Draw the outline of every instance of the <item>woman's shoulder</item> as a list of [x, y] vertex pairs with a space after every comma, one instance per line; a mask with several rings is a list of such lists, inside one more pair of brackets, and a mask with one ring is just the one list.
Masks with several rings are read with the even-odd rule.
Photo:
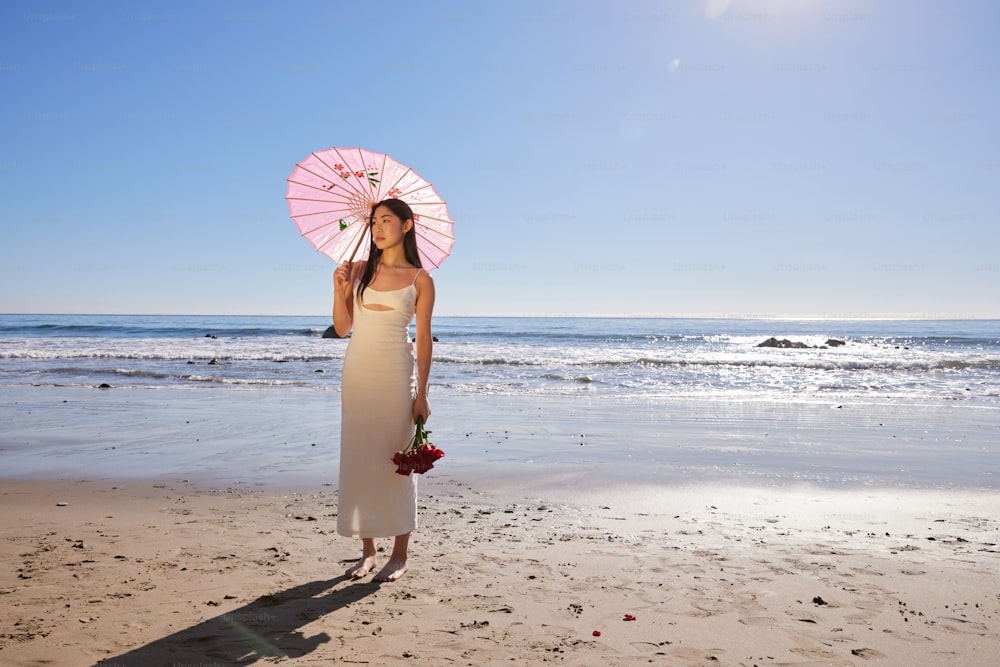
[[415, 277], [413, 283], [417, 291], [418, 296], [425, 293], [433, 294], [435, 290], [432, 275], [425, 269], [419, 268]]

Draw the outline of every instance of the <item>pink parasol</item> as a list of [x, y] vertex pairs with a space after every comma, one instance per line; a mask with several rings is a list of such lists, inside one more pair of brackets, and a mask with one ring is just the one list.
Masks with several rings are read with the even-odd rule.
[[330, 148], [310, 155], [296, 166], [289, 178], [286, 196], [292, 218], [301, 232], [316, 248], [339, 264], [356, 259], [367, 259], [371, 236], [367, 234], [370, 211], [373, 204], [388, 198], [398, 198], [409, 204], [414, 213], [414, 224], [421, 263], [425, 269], [437, 268], [449, 254], [454, 241], [453, 225], [444, 202], [430, 184], [408, 167], [383, 154], [356, 148]]

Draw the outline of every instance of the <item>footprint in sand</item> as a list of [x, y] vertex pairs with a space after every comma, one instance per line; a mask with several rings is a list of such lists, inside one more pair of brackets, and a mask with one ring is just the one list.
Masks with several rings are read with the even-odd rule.
[[942, 629], [961, 634], [971, 634], [983, 636], [987, 634], [988, 630], [987, 626], [981, 623], [954, 617], [941, 617], [938, 623]]
[[859, 648], [851, 650], [851, 655], [867, 659], [883, 659], [887, 658], [886, 654], [871, 648]]
[[741, 624], [753, 627], [773, 627], [776, 622], [776, 618], [769, 616], [751, 616], [749, 617], [742, 617], [738, 619]]

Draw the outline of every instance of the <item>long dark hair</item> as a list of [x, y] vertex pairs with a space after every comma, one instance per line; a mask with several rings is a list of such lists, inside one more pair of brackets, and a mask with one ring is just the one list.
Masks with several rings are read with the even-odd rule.
[[[373, 226], [376, 209], [384, 205], [403, 222], [414, 219], [414, 215], [409, 205], [400, 199], [391, 198], [383, 200], [372, 205], [369, 218], [369, 230]], [[360, 301], [365, 290], [373, 280], [378, 263], [381, 259], [382, 251], [376, 247], [373, 235], [370, 241], [370, 246], [367, 263], [358, 288], [358, 300]], [[405, 259], [416, 268], [422, 268], [417, 246], [415, 225], [411, 225], [410, 229], [404, 234], [403, 244]]]

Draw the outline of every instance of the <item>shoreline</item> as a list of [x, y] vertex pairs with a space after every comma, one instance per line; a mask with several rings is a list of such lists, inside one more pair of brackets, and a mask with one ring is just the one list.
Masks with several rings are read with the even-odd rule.
[[428, 660], [459, 664], [534, 664], [627, 665], [654, 660], [680, 665], [823, 664], [986, 664], [1000, 652], [1000, 599], [990, 585], [1000, 562], [995, 494], [881, 489], [864, 494], [826, 489], [735, 489], [720, 485], [688, 485], [643, 498], [648, 489], [574, 490], [575, 498], [504, 481], [483, 487], [435, 470], [420, 493], [420, 525], [411, 543], [411, 571], [394, 584], [346, 581], [340, 574], [358, 557], [359, 543], [335, 534], [336, 494], [332, 486], [309, 492], [203, 486], [190, 481], [5, 481], [0, 546], [10, 569], [0, 575], [0, 664], [99, 665], [238, 664], [287, 657], [290, 664], [411, 664]]
[[[733, 401], [677, 399], [640, 401], [585, 397], [520, 397], [489, 395], [436, 395], [432, 397], [431, 440], [447, 452], [438, 469], [474, 480], [485, 477], [544, 478], [551, 475], [574, 477], [579, 484], [602, 484], [609, 478], [622, 483], [672, 485], [695, 482], [781, 487], [805, 483], [834, 488], [1000, 489], [1000, 408], [943, 400], [936, 404], [906, 403]], [[339, 392], [219, 390], [86, 389], [53, 387], [24, 387], [11, 389], [0, 413], [6, 431], [0, 435], [0, 479], [101, 478], [149, 478], [151, 473], [224, 485], [239, 483], [283, 488], [308, 487], [336, 480], [339, 454]]]

